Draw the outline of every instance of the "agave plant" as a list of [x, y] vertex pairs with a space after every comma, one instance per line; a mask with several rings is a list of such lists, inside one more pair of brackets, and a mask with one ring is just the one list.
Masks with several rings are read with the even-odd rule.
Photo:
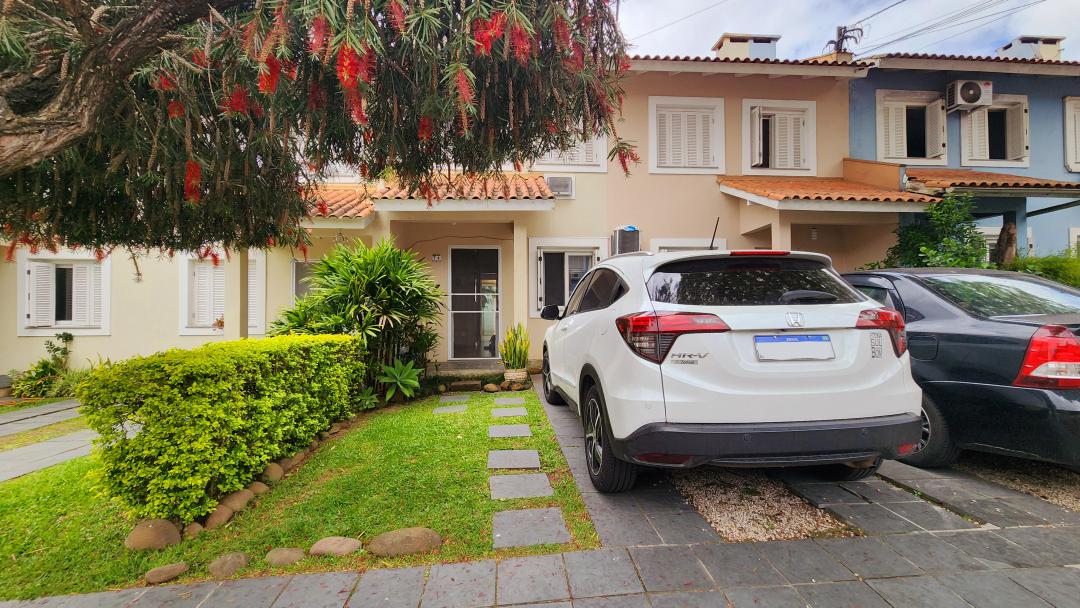
[[504, 367], [508, 370], [518, 370], [526, 368], [530, 344], [528, 333], [523, 324], [519, 323], [517, 325], [510, 327], [500, 346], [499, 351]]
[[398, 391], [406, 397], [411, 398], [420, 387], [419, 378], [422, 370], [415, 368], [412, 361], [404, 363], [399, 359], [395, 359], [392, 365], [382, 365], [383, 374], [378, 377], [378, 381], [387, 386], [385, 400], [390, 401]]

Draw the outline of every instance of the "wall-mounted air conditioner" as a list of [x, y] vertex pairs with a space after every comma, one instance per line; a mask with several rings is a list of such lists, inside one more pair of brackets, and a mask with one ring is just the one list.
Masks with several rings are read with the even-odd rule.
[[634, 226], [620, 226], [614, 230], [611, 240], [611, 250], [613, 255], [635, 252], [640, 251], [640, 231]]
[[545, 179], [549, 188], [557, 198], [573, 198], [575, 194], [575, 188], [574, 177], [570, 176], [546, 176]]
[[971, 110], [991, 106], [993, 97], [993, 86], [991, 81], [960, 80], [949, 83], [945, 96], [947, 110]]

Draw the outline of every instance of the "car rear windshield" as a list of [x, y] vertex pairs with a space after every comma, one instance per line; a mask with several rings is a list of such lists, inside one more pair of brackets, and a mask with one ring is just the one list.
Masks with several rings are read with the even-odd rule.
[[648, 290], [653, 301], [676, 304], [712, 306], [778, 305], [782, 303], [781, 298], [794, 292], [823, 292], [798, 301], [797, 304], [838, 303], [858, 302], [865, 299], [846, 284], [822, 262], [798, 258], [752, 257], [720, 257], [685, 260], [666, 264], [658, 268], [647, 282]]
[[983, 317], [1042, 315], [1080, 313], [1080, 292], [1052, 283], [1035, 279], [986, 275], [930, 275], [920, 277], [923, 282], [934, 291], [968, 312]]

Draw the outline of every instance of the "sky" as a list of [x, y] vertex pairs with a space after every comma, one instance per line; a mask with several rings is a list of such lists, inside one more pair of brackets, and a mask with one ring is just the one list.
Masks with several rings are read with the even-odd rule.
[[620, 0], [620, 24], [634, 54], [710, 55], [712, 46], [723, 32], [780, 35], [778, 58], [804, 58], [822, 53], [826, 43], [835, 37], [836, 26], [860, 23], [865, 32], [861, 41], [853, 47], [856, 53], [911, 52], [992, 55], [997, 48], [1020, 34], [1054, 35], [1065, 36], [1063, 58], [1080, 61], [1080, 0], [903, 0], [876, 16], [872, 14], [897, 2], [893, 0]]

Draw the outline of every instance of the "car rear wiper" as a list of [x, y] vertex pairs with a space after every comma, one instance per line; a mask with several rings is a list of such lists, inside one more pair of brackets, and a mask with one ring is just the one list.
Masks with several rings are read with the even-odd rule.
[[803, 302], [808, 303], [830, 303], [835, 302], [839, 299], [835, 294], [813, 290], [794, 290], [783, 293], [779, 298], [779, 303], [784, 304], [790, 304]]

